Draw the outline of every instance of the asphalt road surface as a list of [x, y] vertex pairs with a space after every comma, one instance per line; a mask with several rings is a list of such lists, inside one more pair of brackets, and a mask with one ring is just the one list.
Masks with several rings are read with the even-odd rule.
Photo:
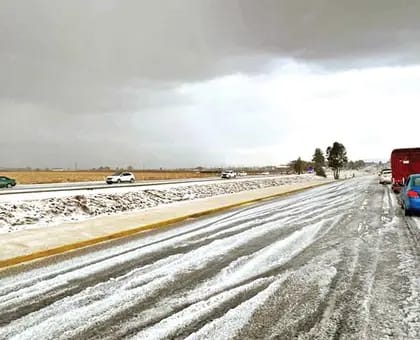
[[92, 190], [117, 188], [121, 187], [125, 188], [130, 187], [136, 187], [156, 185], [169, 184], [196, 182], [203, 182], [221, 180], [217, 177], [212, 177], [208, 178], [177, 179], [163, 180], [139, 181], [133, 183], [115, 183], [111, 185], [105, 183], [105, 181], [87, 182], [58, 183], [46, 184], [30, 184], [22, 185], [18, 184], [16, 187], [10, 188], [4, 188], [0, 189], [0, 195], [9, 195], [27, 193], [52, 192], [63, 191]]
[[137, 181], [134, 183], [115, 183], [110, 185], [105, 183], [105, 181], [87, 182], [58, 183], [46, 184], [30, 184], [22, 185], [18, 184], [16, 187], [10, 188], [0, 188], [0, 195], [12, 195], [28, 193], [57, 192], [61, 192], [91, 190], [97, 190], [121, 188], [143, 187], [148, 186], [156, 186], [170, 184], [207, 183], [212, 183], [232, 181], [242, 181], [260, 179], [265, 179], [276, 178], [280, 175], [273, 176], [254, 175], [250, 176], [238, 177], [234, 179], [222, 179], [218, 176], [202, 178], [193, 178], [177, 179]]
[[[420, 339], [420, 282], [419, 247], [416, 243], [394, 195], [387, 186], [377, 185], [377, 178], [365, 177], [335, 183], [290, 196], [203, 219], [193, 220], [176, 227], [60, 257], [0, 273], [0, 338], [29, 339], [121, 339], [347, 339]], [[410, 224], [418, 224], [420, 217], [409, 217]]]

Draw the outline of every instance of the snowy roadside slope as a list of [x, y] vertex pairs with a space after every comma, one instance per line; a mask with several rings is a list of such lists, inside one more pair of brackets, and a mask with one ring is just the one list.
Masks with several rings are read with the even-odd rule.
[[259, 179], [234, 181], [224, 181], [208, 184], [189, 184], [170, 186], [160, 186], [141, 188], [134, 188], [128, 191], [115, 191], [111, 193], [87, 191], [70, 196], [62, 196], [36, 199], [32, 196], [29, 200], [14, 194], [9, 200], [0, 201], [0, 233], [14, 232], [30, 228], [49, 227], [64, 222], [79, 221], [98, 216], [119, 214], [125, 212], [132, 212], [174, 202], [185, 201], [270, 187], [319, 181], [320, 177], [309, 175], [283, 176]]

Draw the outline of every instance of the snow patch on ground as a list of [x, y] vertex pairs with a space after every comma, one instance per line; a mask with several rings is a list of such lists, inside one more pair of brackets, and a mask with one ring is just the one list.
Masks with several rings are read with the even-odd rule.
[[284, 277], [275, 281], [266, 289], [251, 299], [243, 303], [237, 307], [228, 311], [224, 316], [209, 323], [195, 333], [190, 335], [187, 339], [195, 340], [200, 339], [229, 339], [234, 337], [237, 333], [240, 330], [247, 324], [255, 312], [256, 309], [261, 306], [273, 295], [275, 291], [279, 290], [286, 277]]
[[79, 221], [98, 216], [107, 215], [113, 215], [125, 212], [132, 212], [160, 205], [209, 197], [271, 187], [309, 182], [322, 179], [312, 175], [305, 175], [297, 176], [293, 175], [249, 180], [218, 182], [209, 184], [203, 183], [188, 183], [183, 185], [146, 187], [132, 187], [131, 191], [113, 192], [92, 192], [70, 196], [61, 196], [39, 199], [25, 199], [19, 200], [19, 195], [10, 195], [10, 200], [3, 199], [0, 203], [0, 233], [14, 232], [30, 228], [49, 227], [65, 222]]
[[417, 216], [413, 217], [408, 218], [408, 221], [411, 232], [415, 235], [416, 238], [418, 243], [420, 244], [420, 218]]
[[132, 339], [166, 339], [175, 337], [178, 332], [182, 332], [182, 329], [187, 327], [192, 324], [198, 322], [216, 309], [221, 307], [226, 302], [246, 292], [246, 291], [259, 286], [271, 279], [259, 279], [248, 284], [229, 290], [220, 293], [206, 300], [200, 301], [165, 319], [153, 326], [142, 331], [135, 335]]

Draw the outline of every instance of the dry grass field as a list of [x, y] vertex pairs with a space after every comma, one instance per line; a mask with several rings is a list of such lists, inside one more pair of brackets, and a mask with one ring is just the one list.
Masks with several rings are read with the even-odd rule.
[[[105, 177], [113, 174], [113, 171], [34, 171], [2, 171], [0, 174], [12, 178], [16, 179], [18, 184], [32, 184], [77, 182], [104, 181]], [[148, 180], [182, 179], [183, 178], [200, 178], [213, 176], [216, 174], [203, 173], [188, 171], [146, 171], [132, 171], [135, 175], [137, 181]]]

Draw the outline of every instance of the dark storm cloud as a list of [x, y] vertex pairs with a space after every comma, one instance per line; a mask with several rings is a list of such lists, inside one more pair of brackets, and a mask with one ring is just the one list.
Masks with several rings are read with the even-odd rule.
[[184, 82], [239, 71], [255, 70], [271, 57], [293, 57], [317, 62], [339, 60], [379, 58], [418, 60], [419, 55], [420, 3], [416, 1], [373, 0], [369, 1], [282, 1], [277, 0], [195, 1], [106, 1], [2, 1], [0, 15], [1, 67], [2, 80], [0, 89], [3, 97], [32, 101], [57, 102], [67, 105], [80, 101], [80, 107], [89, 107], [89, 103], [121, 95], [118, 91], [140, 80], [148, 86], [147, 81]]
[[[60, 136], [73, 136], [73, 148], [77, 150], [87, 143], [85, 134], [80, 134], [77, 126], [89, 127], [87, 134], [98, 138], [90, 141], [92, 150], [99, 151], [98, 145], [112, 135], [117, 140], [122, 136], [135, 136], [136, 131], [129, 125], [120, 131], [112, 128], [122, 116], [127, 120], [134, 111], [139, 116], [150, 114], [149, 108], [156, 108], [155, 115], [161, 114], [159, 109], [187, 105], [172, 89], [182, 83], [198, 81], [238, 72], [251, 73], [263, 72], [268, 62], [277, 58], [292, 58], [329, 67], [367, 66], [379, 63], [415, 63], [419, 61], [420, 2], [412, 0], [328, 1], [235, 0], [135, 1], [111, 0], [35, 1], [3, 0], [0, 5], [0, 113], [2, 118], [19, 120], [24, 125], [30, 123], [32, 128], [22, 137], [18, 127], [11, 127], [7, 133], [0, 134], [0, 144], [15, 142], [15, 146], [34, 140], [41, 130], [46, 148], [58, 131]], [[145, 127], [151, 137], [166, 136], [170, 131], [162, 133], [158, 126]], [[147, 138], [143, 137], [141, 144], [146, 148]], [[94, 114], [102, 118], [86, 118]], [[61, 146], [70, 151], [70, 146]]]

